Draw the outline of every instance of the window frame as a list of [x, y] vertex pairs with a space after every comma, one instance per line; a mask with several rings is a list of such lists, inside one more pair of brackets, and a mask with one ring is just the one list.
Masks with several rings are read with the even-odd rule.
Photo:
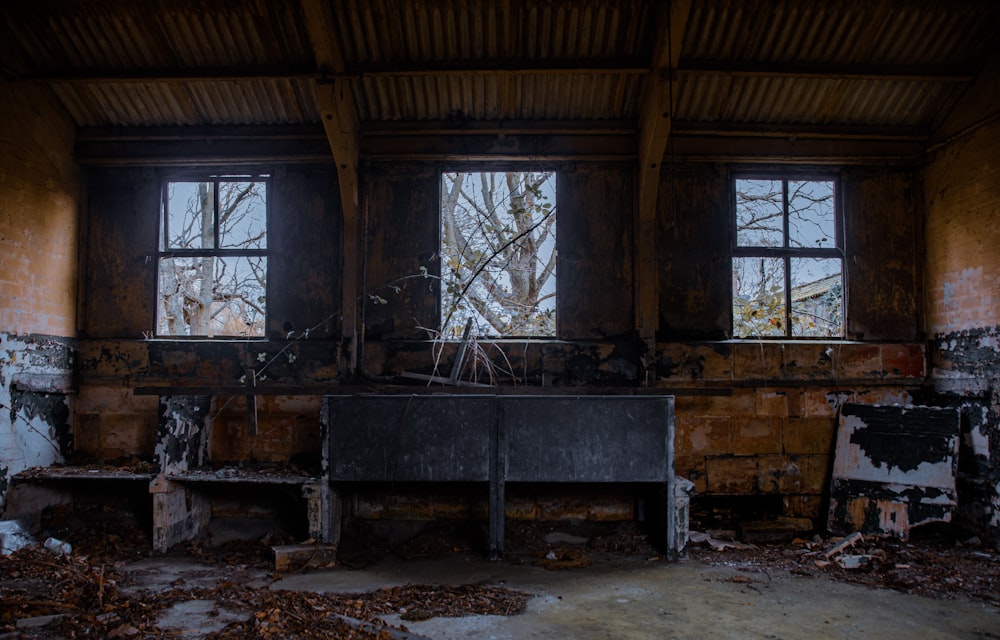
[[[272, 199], [273, 173], [266, 171], [216, 171], [183, 173], [160, 178], [156, 232], [156, 243], [154, 275], [153, 337], [159, 340], [198, 341], [267, 341], [268, 303], [271, 299], [272, 227]], [[265, 259], [265, 273], [263, 331], [261, 335], [210, 334], [186, 335], [176, 335], [159, 332], [159, 313], [161, 298], [160, 284], [162, 260], [172, 258], [197, 258], [201, 257], [226, 258], [248, 258], [261, 257]], [[171, 183], [213, 182], [213, 244], [212, 248], [188, 249], [163, 247], [164, 237], [169, 235], [169, 219], [168, 210], [169, 190]], [[220, 204], [220, 190], [217, 185], [226, 182], [242, 182], [263, 183], [265, 187], [264, 211], [265, 247], [260, 249], [228, 248], [220, 246], [222, 235], [219, 228]]]
[[462, 335], [446, 335], [445, 318], [445, 298], [446, 266], [443, 259], [442, 213], [444, 194], [444, 187], [443, 183], [445, 174], [458, 173], [472, 174], [521, 172], [550, 173], [554, 195], [552, 207], [556, 220], [555, 224], [557, 230], [553, 239], [554, 267], [551, 277], [554, 290], [552, 308], [555, 316], [552, 333], [548, 335], [514, 334], [506, 335], [477, 335], [473, 332], [472, 337], [493, 341], [557, 340], [559, 336], [559, 296], [558, 289], [559, 257], [558, 226], [559, 192], [557, 187], [561, 167], [551, 162], [507, 163], [502, 162], [486, 163], [440, 163], [436, 168], [437, 208], [437, 240], [435, 249], [439, 258], [438, 262], [440, 283], [438, 288], [437, 319], [438, 332], [442, 339], [448, 342], [458, 342], [462, 340]]
[[[732, 281], [729, 286], [730, 336], [738, 340], [845, 340], [847, 336], [847, 310], [848, 278], [845, 245], [846, 228], [843, 207], [843, 191], [842, 178], [839, 172], [819, 169], [748, 169], [729, 172], [729, 196], [730, 276], [732, 277], [735, 258], [778, 258], [782, 260], [784, 273], [784, 326], [782, 335], [755, 335], [737, 336], [733, 300], [735, 293]], [[835, 336], [792, 335], [792, 318], [793, 312], [791, 262], [793, 258], [839, 259], [841, 264], [841, 335]], [[763, 180], [780, 181], [782, 185], [782, 223], [783, 243], [782, 247], [753, 246], [739, 245], [737, 198], [737, 183], [741, 180]], [[789, 218], [789, 182], [833, 182], [834, 247], [790, 247]]]

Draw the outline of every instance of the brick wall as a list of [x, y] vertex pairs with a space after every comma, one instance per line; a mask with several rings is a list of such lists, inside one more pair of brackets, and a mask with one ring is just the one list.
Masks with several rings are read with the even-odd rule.
[[1000, 142], [1000, 122], [994, 122], [942, 148], [928, 165], [925, 174], [927, 257], [926, 271], [927, 319], [929, 333], [941, 334], [1000, 325], [1000, 162], [997, 157], [997, 146]]
[[16, 335], [36, 334], [67, 337], [75, 336], [77, 264], [77, 223], [80, 176], [72, 156], [75, 134], [73, 124], [39, 89], [22, 83], [16, 86], [0, 80], [0, 104], [4, 104], [4, 116], [0, 121], [0, 274], [0, 329]]
[[9, 477], [27, 468], [60, 462], [64, 450], [71, 446], [72, 402], [69, 394], [72, 378], [77, 272], [77, 221], [79, 174], [72, 155], [75, 133], [73, 125], [41, 89], [22, 83], [15, 86], [0, 79], [0, 103], [5, 110], [0, 122], [0, 410], [0, 515], [5, 509]]
[[[963, 415], [958, 484], [961, 520], [970, 529], [988, 534], [1000, 543], [1000, 248], [1000, 163], [996, 152], [1000, 141], [1000, 121], [985, 119], [985, 124], [959, 135], [932, 154], [925, 170], [926, 228], [926, 313], [930, 343], [931, 379], [935, 393], [929, 402], [960, 407]], [[1000, 79], [993, 78], [994, 96]]]
[[688, 386], [701, 392], [716, 389], [719, 395], [678, 395], [676, 405], [675, 467], [678, 474], [693, 481], [699, 496], [769, 495], [782, 497], [785, 515], [808, 517], [822, 522], [822, 508], [832, 464], [838, 409], [843, 403], [888, 404], [907, 402], [924, 377], [924, 350], [919, 344], [803, 343], [758, 342], [669, 344], [661, 347], [660, 359], [669, 374], [660, 381], [661, 386]]

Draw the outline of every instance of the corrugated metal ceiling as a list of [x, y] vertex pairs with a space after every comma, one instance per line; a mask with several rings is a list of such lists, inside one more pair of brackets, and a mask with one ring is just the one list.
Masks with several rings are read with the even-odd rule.
[[[353, 80], [355, 105], [361, 122], [551, 120], [637, 120], [661, 21], [656, 0], [343, 0], [330, 2], [332, 36]], [[796, 0], [693, 0], [682, 48], [680, 83], [676, 86], [677, 120], [702, 124], [902, 127], [926, 131], [960, 96], [1000, 34], [1000, 3], [989, 0], [845, 0], [837, 3]], [[313, 88], [319, 73], [300, 0], [232, 0], [209, 2], [190, 0], [10, 0], [2, 6], [2, 72], [10, 78], [48, 83], [80, 127], [116, 127], [319, 124]], [[874, 73], [888, 67], [929, 71], [924, 77]], [[783, 64], [814, 65], [800, 76], [776, 66]], [[743, 71], [727, 75], [727, 65]]]

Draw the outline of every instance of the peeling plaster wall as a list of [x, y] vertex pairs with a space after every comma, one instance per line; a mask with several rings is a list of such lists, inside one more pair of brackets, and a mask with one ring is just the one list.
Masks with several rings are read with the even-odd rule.
[[43, 89], [22, 83], [15, 86], [0, 79], [0, 102], [4, 111], [0, 123], [0, 516], [3, 512], [10, 476], [31, 466], [52, 464], [71, 446], [71, 392], [76, 303], [78, 215], [80, 176], [72, 155], [75, 133], [72, 123]]
[[72, 449], [71, 418], [71, 406], [67, 390], [67, 382], [71, 379], [73, 356], [71, 341], [66, 339], [33, 337], [25, 339], [0, 333], [0, 515], [5, 507], [5, 495], [12, 475], [30, 467], [50, 465], [63, 460], [63, 454]]
[[1000, 159], [996, 153], [1000, 140], [1000, 122], [995, 120], [956, 138], [935, 152], [925, 171], [926, 227], [927, 231], [926, 300], [928, 332], [931, 336], [931, 376], [937, 403], [955, 405], [962, 409], [962, 436], [959, 467], [959, 493], [964, 523], [977, 530], [988, 530], [996, 540], [1000, 540], [1000, 249]]

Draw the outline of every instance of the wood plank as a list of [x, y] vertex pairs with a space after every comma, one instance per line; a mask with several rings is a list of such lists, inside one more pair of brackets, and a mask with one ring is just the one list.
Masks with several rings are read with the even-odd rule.
[[337, 166], [343, 223], [342, 335], [351, 343], [346, 368], [352, 372], [358, 367], [359, 333], [358, 291], [361, 270], [358, 162], [360, 142], [360, 128], [351, 79], [333, 76], [345, 73], [344, 57], [334, 36], [335, 21], [330, 2], [326, 0], [301, 0], [306, 23], [317, 64], [323, 77], [314, 84], [315, 93], [322, 123]]
[[656, 256], [655, 223], [662, 162], [670, 132], [677, 93], [678, 77], [675, 72], [678, 66], [684, 33], [691, 6], [691, 0], [672, 0], [659, 14], [657, 31], [659, 35], [654, 49], [652, 70], [648, 76], [640, 109], [640, 130], [638, 152], [639, 167], [638, 176], [638, 223], [636, 227], [637, 258], [636, 263], [637, 292], [636, 301], [636, 327], [650, 354], [655, 353], [655, 336], [658, 324], [657, 265]]

